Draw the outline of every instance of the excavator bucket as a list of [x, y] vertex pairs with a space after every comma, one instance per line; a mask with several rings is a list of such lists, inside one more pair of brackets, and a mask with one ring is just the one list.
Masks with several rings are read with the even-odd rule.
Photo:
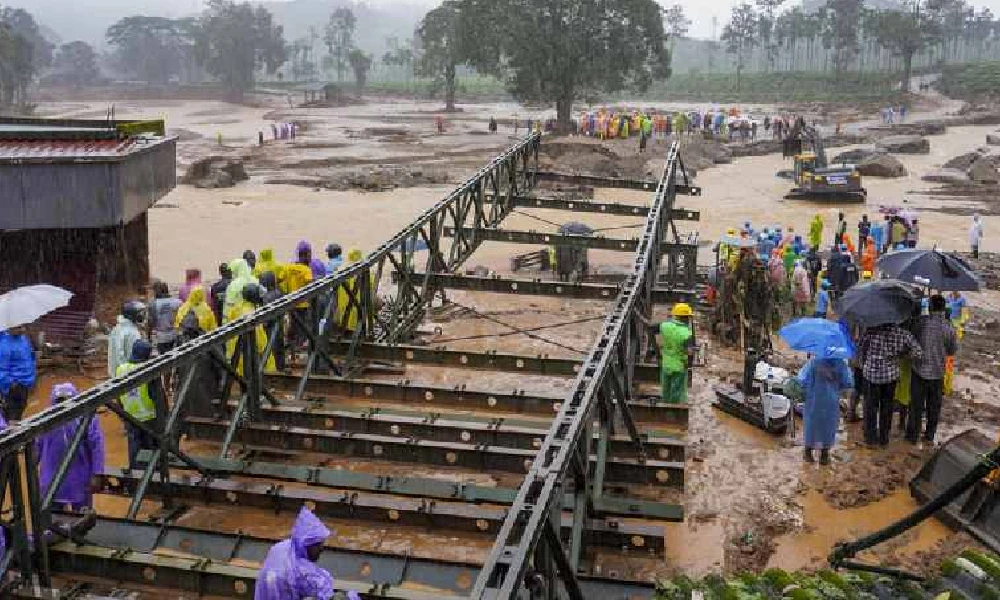
[[[920, 502], [925, 503], [934, 498], [964, 476], [990, 452], [996, 447], [996, 443], [978, 430], [970, 429], [945, 442], [910, 482], [911, 495]], [[993, 472], [936, 514], [939, 519], [952, 528], [963, 529], [996, 552], [1000, 552], [1000, 498], [997, 472]]]

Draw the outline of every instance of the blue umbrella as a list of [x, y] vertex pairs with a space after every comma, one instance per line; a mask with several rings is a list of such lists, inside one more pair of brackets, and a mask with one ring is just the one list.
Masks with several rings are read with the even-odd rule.
[[830, 358], [849, 359], [854, 356], [854, 345], [850, 337], [839, 323], [825, 319], [811, 318], [802, 318], [785, 325], [779, 332], [779, 336], [787, 342], [792, 349], [807, 352], [819, 358]]

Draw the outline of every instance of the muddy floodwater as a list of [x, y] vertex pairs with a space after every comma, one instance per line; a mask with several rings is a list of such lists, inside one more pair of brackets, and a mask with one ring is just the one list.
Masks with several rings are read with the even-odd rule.
[[[439, 136], [434, 131], [435, 104], [391, 102], [333, 109], [291, 109], [280, 104], [259, 109], [214, 102], [149, 101], [117, 103], [118, 116], [164, 116], [172, 133], [179, 135], [179, 170], [208, 155], [245, 158], [250, 179], [229, 189], [201, 189], [181, 184], [149, 213], [151, 270], [154, 276], [178, 285], [186, 268], [199, 267], [211, 281], [219, 264], [249, 249], [274, 248], [279, 259], [290, 259], [297, 240], [309, 239], [318, 255], [328, 242], [369, 252], [436, 202], [514, 139], [511, 128], [492, 136], [485, 133], [486, 118], [525, 118], [534, 114], [511, 104], [469, 105], [449, 119], [449, 130]], [[740, 356], [712, 345], [708, 366], [697, 371], [690, 397], [684, 523], [667, 524], [666, 559], [615, 555], [596, 558], [599, 571], [654, 577], [675, 571], [698, 575], [724, 570], [821, 568], [834, 544], [878, 529], [917, 508], [904, 484], [931, 449], [914, 449], [895, 437], [888, 450], [875, 454], [858, 445], [858, 425], [843, 424], [831, 467], [803, 464], [797, 440], [771, 436], [712, 408], [714, 384], [739, 377]], [[803, 233], [816, 211], [825, 218], [827, 240], [841, 210], [852, 225], [864, 213], [875, 215], [880, 204], [904, 205], [921, 213], [921, 245], [965, 251], [969, 217], [940, 211], [963, 201], [939, 196], [920, 177], [955, 156], [979, 147], [993, 126], [961, 126], [930, 138], [930, 154], [898, 156], [910, 174], [896, 179], [866, 178], [868, 204], [828, 205], [781, 199], [790, 184], [774, 174], [790, 165], [778, 155], [740, 158], [697, 174], [704, 196], [678, 199], [680, 206], [701, 211], [699, 223], [677, 223], [681, 231], [698, 231], [705, 248], [700, 261], [709, 261], [708, 242], [747, 220], [758, 226], [777, 224]], [[427, 325], [429, 342], [453, 348], [583, 358], [598, 331], [607, 303], [457, 292], [449, 296], [461, 305], [528, 327], [578, 319], [581, 323], [547, 331], [544, 337], [559, 344], [507, 334], [511, 328], [461, 311]], [[488, 538], [331, 520], [331, 546], [481, 562], [491, 545]], [[342, 168], [412, 164], [446, 171], [448, 183], [380, 191], [335, 191], [301, 183], [268, 183], [278, 177], [312, 182]], [[404, 375], [415, 383], [521, 390], [542, 394], [565, 394], [573, 381], [508, 374], [410, 367]], [[236, 511], [197, 506], [183, 516], [178, 524], [278, 538], [287, 534], [293, 516], [249, 509]], [[867, 555], [867, 559], [906, 566], [939, 546], [954, 533], [933, 519]], [[384, 470], [489, 485], [517, 486], [519, 478], [463, 471], [300, 456], [293, 460], [335, 468]], [[511, 255], [532, 249], [521, 245], [486, 243], [467, 264], [507, 273]], [[565, 212], [532, 210], [511, 214], [504, 228], [554, 232]], [[29, 412], [44, 406], [52, 383], [69, 379], [83, 389], [97, 382], [101, 373], [47, 373], [36, 389]], [[111, 466], [126, 464], [123, 427], [112, 415], [101, 414]], [[608, 236], [632, 238], [641, 219], [580, 214], [572, 218], [610, 229]], [[298, 139], [255, 148], [257, 131], [270, 132], [271, 122], [302, 122]], [[959, 385], [986, 405], [995, 402], [995, 380], [959, 377]], [[68, 118], [90, 116], [99, 106], [68, 103], [41, 107], [43, 114]], [[590, 264], [614, 271], [630, 266], [631, 254], [591, 251]], [[985, 216], [984, 252], [1000, 252], [1000, 217]], [[597, 190], [597, 198], [644, 205], [651, 200], [646, 192]], [[124, 515], [127, 500], [104, 497], [96, 505], [101, 514]], [[666, 144], [652, 143], [647, 169], [658, 174]], [[942, 423], [948, 436], [977, 421], [974, 415]], [[972, 305], [995, 309], [1000, 302], [993, 294], [971, 295]], [[213, 444], [184, 442], [191, 451], [210, 455], [219, 451]], [[151, 515], [159, 506], [147, 500], [142, 513]], [[995, 436], [996, 421], [979, 423]]]

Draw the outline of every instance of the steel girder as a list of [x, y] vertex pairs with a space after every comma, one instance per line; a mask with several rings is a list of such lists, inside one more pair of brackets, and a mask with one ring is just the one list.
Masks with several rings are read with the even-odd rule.
[[[623, 178], [613, 178], [589, 175], [571, 174], [547, 171], [539, 171], [534, 174], [538, 182], [554, 182], [597, 187], [627, 189], [652, 192], [658, 189], [660, 182], [648, 180], [635, 180]], [[675, 194], [683, 194], [695, 196], [701, 196], [701, 188], [690, 184], [686, 179], [682, 182], [675, 183]]]
[[[276, 540], [249, 536], [242, 533], [226, 534], [192, 528], [99, 517], [96, 526], [84, 537], [82, 546], [72, 542], [59, 543], [50, 549], [55, 570], [82, 573], [110, 579], [187, 590], [202, 594], [252, 599], [257, 569], [236, 565], [233, 561], [262, 562], [267, 552]], [[357, 551], [326, 547], [317, 564], [333, 574], [336, 590], [359, 590], [366, 600], [386, 597], [404, 600], [457, 600], [465, 597], [480, 568], [477, 564]], [[579, 577], [581, 587], [593, 598], [619, 598], [650, 599], [655, 591], [652, 584], [584, 575]], [[194, 554], [197, 558], [153, 555], [157, 549]], [[428, 592], [416, 591], [427, 588], [440, 591]]]
[[[413, 410], [375, 408], [363, 410], [351, 407], [315, 406], [311, 404], [306, 406], [264, 407], [257, 423], [293, 427], [301, 431], [362, 433], [434, 441], [470, 444], [484, 446], [537, 450], [547, 433], [550, 419], [515, 419], [499, 417], [487, 418], [470, 414], [454, 415]], [[642, 433], [643, 442], [652, 458], [673, 462], [683, 462], [685, 457], [685, 443], [682, 439], [654, 433]], [[609, 441], [609, 456], [631, 457], [635, 455], [633, 442], [627, 435], [615, 435]], [[207, 419], [191, 417], [188, 423], [205, 423]]]
[[[470, 229], [458, 230], [446, 226], [443, 234], [448, 237], [455, 237], [474, 236], [483, 241], [538, 245], [551, 245], [568, 246], [599, 250], [606, 250], [632, 253], [636, 252], [641, 240], [637, 238], [628, 239], [597, 236], [578, 235], [504, 229]], [[663, 241], [660, 246], [661, 252], [667, 254], [673, 251], [685, 251], [692, 245], [679, 242], [669, 242]], [[696, 252], [697, 245], [694, 246]]]
[[[408, 380], [393, 382], [371, 380], [343, 379], [333, 377], [313, 375], [308, 379], [305, 390], [310, 393], [351, 398], [362, 398], [373, 403], [381, 401], [426, 407], [444, 407], [490, 413], [513, 413], [551, 416], [557, 413], [564, 404], [565, 398], [561, 397], [532, 395], [517, 389], [506, 392], [467, 389], [464, 385], [449, 388], [441, 386], [415, 385]], [[630, 397], [625, 402], [637, 420], [648, 423], [687, 425], [688, 406], [660, 402], [656, 397], [638, 398]], [[264, 382], [274, 390], [293, 391], [301, 380], [298, 375], [278, 374], [265, 374]]]
[[[429, 346], [372, 344], [358, 345], [354, 355], [361, 360], [409, 363], [441, 367], [502, 371], [548, 376], [575, 377], [583, 364], [580, 360], [551, 357], [547, 355], [532, 356], [494, 351], [470, 351]], [[659, 365], [644, 363], [635, 365], [636, 381], [644, 383], [658, 383], [660, 376]], [[350, 345], [342, 342], [331, 342], [330, 349], [332, 356], [340, 356], [350, 349]]]
[[[310, 506], [317, 516], [413, 527], [442, 528], [494, 536], [507, 513], [506, 508], [457, 502], [439, 502], [435, 500], [397, 497], [383, 494], [352, 492], [336, 492], [319, 488], [304, 489], [271, 483], [251, 483], [205, 478], [195, 475], [174, 478], [167, 487], [155, 476], [146, 494], [161, 498], [168, 494], [177, 500], [200, 504], [232, 507], [235, 511], [246, 506], [295, 515], [303, 505]], [[629, 523], [616, 519], [594, 518], [586, 524], [585, 538], [590, 545], [617, 549], [630, 548], [657, 554], [664, 550], [664, 531], [662, 527]], [[135, 493], [141, 478], [137, 476], [109, 471], [100, 476], [105, 491], [128, 497]], [[573, 516], [567, 513], [562, 516], [562, 534], [567, 538], [572, 528]]]
[[[636, 435], [627, 402], [634, 388], [633, 366], [645, 350], [649, 335], [644, 320], [649, 317], [663, 241], [668, 229], [678, 236], [668, 217], [676, 196], [676, 186], [689, 184], [679, 154], [679, 146], [676, 142], [670, 150], [637, 251], [634, 267], [605, 321], [602, 331], [536, 456], [493, 548], [472, 590], [473, 600], [516, 600], [526, 586], [534, 593], [544, 593], [550, 598], [566, 596], [573, 600], [587, 598], [576, 575], [582, 549], [582, 523], [591, 507], [593, 499], [601, 496], [605, 474], [599, 469], [592, 474], [586, 467], [586, 459], [591, 455], [592, 434], [595, 418], [602, 435], [596, 452], [606, 457], [608, 435], [617, 415], [623, 420], [630, 434]], [[560, 540], [557, 519], [567, 489], [575, 495], [579, 522], [567, 547]]]
[[[611, 301], [615, 299], [621, 289], [621, 285], [596, 283], [574, 283], [537, 279], [509, 278], [496, 276], [492, 277], [481, 277], [457, 274], [436, 273], [431, 276], [437, 286], [447, 289], [523, 295], [535, 295], [579, 299]], [[698, 293], [696, 289], [669, 289], [656, 287], [653, 291], [653, 302], [659, 304], [679, 302], [693, 302]]]
[[[210, 466], [213, 472], [225, 477], [235, 476], [267, 480], [302, 483], [321, 488], [356, 491], [446, 501], [511, 505], [516, 497], [517, 489], [457, 482], [435, 478], [413, 477], [395, 477], [331, 468], [245, 460], [222, 459], [215, 457], [200, 457], [201, 461]], [[683, 522], [683, 508], [678, 505], [621, 497], [604, 495], [595, 502], [595, 511], [598, 517], [613, 517], [644, 518], [673, 522]], [[565, 511], [573, 511], [575, 499], [567, 495], [563, 505]], [[139, 456], [139, 462], [145, 464], [151, 456], [151, 451], [142, 451]], [[175, 468], [184, 468], [180, 463], [171, 465]]]
[[[517, 208], [532, 208], [570, 211], [574, 212], [591, 213], [620, 216], [631, 216], [645, 218], [649, 212], [649, 206], [595, 200], [589, 197], [577, 197], [567, 198], [530, 195], [517, 197], [515, 201]], [[680, 208], [674, 208], [669, 217], [676, 221], [700, 221], [700, 213], [697, 211]], [[492, 201], [492, 197], [487, 196], [487, 201]]]
[[[357, 433], [334, 430], [314, 429], [250, 422], [238, 428], [234, 441], [252, 448], [264, 448], [362, 457], [395, 462], [442, 465], [492, 472], [525, 473], [529, 471], [535, 458], [536, 450], [456, 442], [447, 442], [368, 433]], [[683, 488], [684, 476], [684, 462], [634, 458], [605, 456], [603, 463], [605, 480], [610, 483], [655, 485], [660, 487]], [[230, 422], [189, 416], [186, 422], [186, 432], [189, 438], [206, 440], [223, 441]], [[597, 455], [588, 458], [593, 470], [598, 464]]]
[[[263, 384], [263, 370], [274, 344], [276, 320], [286, 317], [309, 340], [308, 358], [295, 393], [300, 398], [317, 363], [338, 369], [326, 350], [322, 322], [345, 331], [350, 320], [358, 322], [348, 337], [352, 346], [371, 341], [397, 342], [407, 336], [422, 319], [426, 307], [439, 292], [428, 278], [414, 278], [418, 247], [427, 245], [427, 256], [419, 258], [425, 272], [456, 269], [476, 250], [483, 240], [478, 234], [464, 235], [465, 230], [481, 231], [498, 226], [514, 207], [513, 199], [528, 192], [535, 182], [540, 134], [531, 134], [504, 152], [445, 198], [434, 205], [363, 260], [281, 298], [240, 319], [228, 323], [144, 364], [124, 377], [111, 379], [0, 432], [0, 459], [8, 463], [33, 464], [34, 441], [45, 432], [78, 419], [78, 428], [92, 418], [98, 408], [107, 407], [127, 422], [150, 433], [157, 440], [157, 454], [144, 475], [146, 486], [157, 468], [169, 482], [166, 470], [171, 456], [204, 473], [208, 470], [180, 450], [175, 442], [178, 416], [189, 396], [190, 383], [200, 365], [211, 361], [227, 373], [223, 388], [225, 397], [235, 382], [240, 392], [239, 409], [232, 422], [257, 415], [264, 400], [276, 403]], [[27, 486], [4, 485], [4, 500], [21, 507], [29, 517], [12, 520], [12, 549], [21, 555], [22, 577], [38, 575], [42, 585], [48, 585], [49, 571], [45, 546], [33, 549], [27, 545], [28, 535], [41, 533], [50, 521], [50, 498], [41, 498], [35, 469], [26, 470]], [[138, 423], [120, 408], [117, 400], [130, 390], [176, 370], [190, 374], [174, 399], [169, 416], [164, 407], [155, 423]], [[381, 302], [380, 287], [392, 270], [402, 273], [388, 302]], [[270, 340], [263, 356], [256, 351], [255, 334], [259, 326], [271, 330]], [[128, 513], [134, 515], [138, 511], [145, 486], [141, 482]], [[228, 342], [237, 340], [236, 349], [228, 359], [223, 356]], [[57, 490], [67, 469], [61, 467], [51, 486]], [[442, 234], [446, 225], [463, 233], [448, 239]], [[72, 456], [82, 436], [75, 435], [67, 456]], [[311, 307], [305, 316], [295, 309], [303, 302]], [[338, 294], [340, 303], [325, 302], [332, 294]], [[487, 193], [493, 197], [492, 203], [483, 201]], [[326, 315], [315, 308], [327, 305]], [[0, 564], [0, 574], [6, 570], [6, 564]], [[34, 553], [36, 561], [27, 560]]]

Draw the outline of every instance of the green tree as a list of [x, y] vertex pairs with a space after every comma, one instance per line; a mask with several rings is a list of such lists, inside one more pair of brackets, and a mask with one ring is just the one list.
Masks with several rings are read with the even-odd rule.
[[356, 48], [351, 50], [348, 56], [348, 61], [354, 73], [356, 84], [359, 92], [365, 87], [368, 73], [372, 65], [373, 60], [372, 56]]
[[90, 45], [82, 41], [74, 41], [61, 46], [55, 56], [53, 63], [53, 70], [64, 81], [77, 85], [83, 85], [96, 82], [100, 77], [97, 54]]
[[455, 98], [457, 66], [463, 62], [465, 54], [461, 46], [464, 40], [460, 34], [461, 18], [461, 6], [459, 0], [446, 0], [442, 5], [428, 12], [421, 21], [417, 28], [416, 34], [422, 50], [415, 65], [417, 74], [421, 76], [433, 79], [435, 89], [445, 89], [445, 110], [450, 112], [455, 110]]
[[724, 28], [721, 38], [726, 44], [727, 51], [736, 56], [736, 92], [740, 90], [742, 72], [744, 68], [744, 61], [748, 52], [752, 51], [756, 44], [756, 34], [758, 30], [757, 15], [751, 4], [745, 3], [733, 7], [730, 20]]
[[282, 27], [274, 24], [271, 13], [262, 7], [255, 7], [248, 3], [237, 4], [228, 0], [210, 0], [208, 7], [198, 21], [195, 50], [198, 60], [210, 74], [219, 79], [233, 98], [241, 99], [244, 93], [254, 85], [256, 70], [263, 69], [271, 75], [287, 61], [287, 52]]
[[671, 41], [671, 47], [676, 40], [685, 36], [689, 30], [692, 22], [687, 16], [682, 5], [678, 4], [674, 4], [664, 10], [664, 28]]
[[354, 35], [356, 27], [356, 17], [350, 8], [342, 7], [332, 13], [326, 26], [324, 40], [328, 50], [324, 63], [327, 68], [336, 70], [338, 82], [342, 81], [347, 69], [351, 66], [349, 56], [351, 51], [355, 49], [354, 40]]
[[827, 0], [823, 35], [826, 46], [832, 50], [835, 76], [839, 79], [840, 74], [852, 63], [857, 56], [863, 4], [862, 0]]
[[937, 38], [940, 27], [924, 7], [920, 6], [920, 0], [913, 0], [899, 9], [884, 10], [877, 13], [874, 33], [880, 44], [895, 55], [901, 58], [903, 65], [903, 76], [901, 84], [901, 92], [909, 93], [913, 59], [915, 54], [925, 48]]
[[114, 50], [115, 61], [124, 72], [149, 83], [163, 83], [180, 74], [185, 63], [190, 59], [193, 45], [194, 21], [190, 19], [178, 20], [160, 17], [130, 16], [120, 20], [108, 28], [105, 36], [108, 43]]
[[768, 70], [774, 68], [778, 50], [780, 46], [780, 39], [777, 24], [777, 12], [784, 0], [756, 0], [756, 5], [761, 11], [757, 21], [757, 27], [760, 44], [765, 50]]
[[38, 72], [51, 64], [52, 56], [52, 45], [42, 36], [40, 28], [32, 15], [23, 9], [4, 8], [0, 10], [0, 104], [11, 106], [27, 103], [27, 90]]
[[665, 79], [670, 76], [670, 52], [666, 44], [662, 8], [653, 0], [459, 0], [460, 35], [465, 40], [460, 46], [469, 62], [481, 71], [493, 73], [506, 82], [508, 90], [520, 101], [554, 103], [560, 127], [569, 126], [573, 102], [580, 95], [595, 92], [614, 92], [628, 88], [640, 92], [646, 90], [654, 78]]

